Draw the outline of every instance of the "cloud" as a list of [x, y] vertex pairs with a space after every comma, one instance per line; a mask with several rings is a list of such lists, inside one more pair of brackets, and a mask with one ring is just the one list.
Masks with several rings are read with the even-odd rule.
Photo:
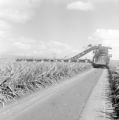
[[38, 5], [36, 4], [38, 3], [42, 0], [0, 0], [0, 16], [2, 19], [6, 19], [14, 22], [24, 23], [26, 21], [30, 19], [33, 14], [32, 8], [33, 10], [34, 6]]
[[78, 10], [87, 11], [95, 9], [94, 8], [93, 4], [90, 2], [76, 1], [77, 2], [73, 2], [69, 4], [68, 4], [67, 8], [70, 10]]
[[24, 23], [29, 20], [31, 19], [34, 14], [34, 10], [37, 5], [39, 6], [41, 0], [0, 0], [0, 55], [6, 54], [10, 54], [10, 55], [19, 53], [23, 52], [23, 50], [26, 51], [29, 49], [30, 49], [30, 40], [27, 39], [23, 37], [19, 36], [17, 36], [13, 30], [15, 26], [14, 22], [15, 23]]
[[102, 43], [102, 45], [107, 46], [108, 46], [112, 47], [111, 54], [112, 52], [113, 59], [118, 59], [119, 61], [119, 51], [118, 53], [119, 49], [119, 29], [97, 29], [96, 32], [95, 31], [91, 37], [89, 38], [94, 40], [92, 41], [96, 41], [96, 43]]
[[14, 45], [14, 46], [20, 49], [27, 50], [25, 49], [30, 49], [31, 47], [31, 45], [23, 43], [24, 42], [16, 42], [12, 44]]
[[104, 45], [110, 45], [113, 46], [111, 45], [115, 46], [119, 46], [119, 44], [116, 43], [119, 41], [119, 30], [117, 29], [118, 30], [114, 29], [97, 29], [95, 33], [94, 32], [93, 36], [97, 37], [98, 40], [101, 40]]
[[72, 55], [72, 56], [76, 54], [78, 50], [77, 50], [69, 45], [58, 41], [45, 41], [33, 40], [26, 38], [20, 37], [22, 38], [18, 37], [20, 38], [14, 37], [10, 38], [10, 35], [9, 38], [5, 38], [5, 41], [3, 38], [0, 42], [0, 49], [1, 47], [0, 55], [4, 55], [19, 56], [25, 56], [42, 57], [46, 58], [51, 57], [62, 57]]
[[[14, 24], [12, 23], [24, 23], [30, 19], [31, 19], [31, 18], [33, 14], [33, 8], [37, 6], [37, 3], [40, 3], [41, 0], [0, 0], [0, 54], [7, 52], [12, 46], [12, 42], [15, 40], [19, 41], [19, 38], [16, 38], [15, 33], [12, 31], [14, 27]], [[19, 43], [19, 47], [22, 47], [23, 49], [23, 44]], [[18, 42], [17, 45], [18, 47]], [[24, 47], [26, 47], [25, 45]], [[20, 38], [21, 40], [21, 37]]]
[[91, 2], [100, 3], [115, 3], [119, 2], [119, 0], [90, 0]]
[[15, 25], [17, 25], [13, 23], [24, 23], [31, 19], [34, 13], [34, 6], [35, 8], [39, 4], [41, 0], [0, 0], [0, 19], [1, 17], [0, 24], [0, 56], [5, 55], [13, 55], [32, 56], [38, 56], [49, 57], [54, 55], [58, 57], [63, 57], [70, 54], [74, 54], [78, 51], [76, 49], [67, 44], [57, 41], [43, 41], [30, 39], [23, 36], [19, 36], [13, 32]]
[[0, 20], [0, 54], [1, 54], [6, 51], [7, 46], [8, 48], [8, 44], [7, 41], [8, 43], [7, 39], [9, 39], [11, 35], [12, 26], [8, 23], [3, 20]]
[[37, 49], [33, 49], [36, 51], [34, 52], [38, 54], [35, 55], [39, 55], [43, 56], [43, 54], [46, 58], [48, 54], [49, 56], [47, 57], [51, 57], [55, 56], [56, 57], [60, 57], [69, 56], [69, 52], [71, 56], [72, 54], [75, 55], [78, 50], [77, 50], [71, 46], [65, 43], [64, 43], [57, 41], [49, 41], [47, 42], [39, 41], [39, 45], [37, 42], [37, 47], [35, 43], [35, 47]]
[[49, 41], [45, 41], [32, 39], [21, 36], [15, 35], [12, 31], [13, 26], [10, 23], [3, 20], [0, 20], [0, 56], [8, 55], [11, 56], [35, 56], [48, 57], [52, 57], [56, 56], [57, 57], [72, 56], [76, 54], [78, 50], [77, 50], [71, 46], [65, 43], [63, 43], [59, 41], [52, 41], [54, 40]]

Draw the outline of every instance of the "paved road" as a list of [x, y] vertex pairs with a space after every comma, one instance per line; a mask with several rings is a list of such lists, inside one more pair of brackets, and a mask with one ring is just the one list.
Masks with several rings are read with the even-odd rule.
[[79, 120], [81, 114], [89, 97], [92, 92], [93, 89], [101, 76], [101, 75], [103, 72], [103, 70], [101, 69], [93, 69], [89, 71], [75, 77], [76, 78], [71, 79], [59, 84], [59, 85], [53, 87], [41, 92], [42, 93], [37, 93], [22, 100], [18, 102], [7, 107], [0, 111], [0, 120]]

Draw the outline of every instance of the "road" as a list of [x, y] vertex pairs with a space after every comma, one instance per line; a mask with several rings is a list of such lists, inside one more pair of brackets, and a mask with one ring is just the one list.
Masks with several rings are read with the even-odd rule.
[[80, 116], [83, 111], [88, 100], [92, 92], [103, 72], [103, 69], [91, 69], [91, 70], [81, 74], [72, 79], [66, 80], [66, 81], [59, 84], [60, 85], [52, 86], [52, 87], [40, 92], [35, 93], [35, 94], [23, 99], [8, 106], [0, 111], [0, 120], [79, 120], [80, 118]]

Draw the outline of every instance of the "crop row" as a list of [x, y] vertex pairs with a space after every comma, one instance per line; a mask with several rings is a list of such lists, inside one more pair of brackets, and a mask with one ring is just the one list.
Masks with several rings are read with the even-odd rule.
[[63, 63], [59, 62], [55, 63], [47, 62], [43, 63], [39, 62], [25, 62], [21, 61], [23, 62], [12, 62], [4, 63], [0, 64], [0, 99], [3, 106], [7, 103], [22, 97], [26, 95], [34, 92], [37, 90], [39, 90], [55, 84], [59, 82], [74, 76], [75, 75], [87, 69], [91, 68], [91, 65], [87, 63]]

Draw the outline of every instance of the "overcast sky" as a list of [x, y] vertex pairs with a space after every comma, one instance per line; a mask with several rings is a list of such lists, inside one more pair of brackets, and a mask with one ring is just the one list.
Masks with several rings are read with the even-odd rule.
[[34, 56], [51, 57], [55, 57], [53, 56], [59, 57], [72, 56], [85, 49], [88, 44], [92, 44], [94, 45], [100, 43], [104, 45], [108, 45], [112, 47], [113, 59], [119, 59], [119, 4], [119, 0], [0, 0], [0, 56], [6, 55], [15, 56]]

